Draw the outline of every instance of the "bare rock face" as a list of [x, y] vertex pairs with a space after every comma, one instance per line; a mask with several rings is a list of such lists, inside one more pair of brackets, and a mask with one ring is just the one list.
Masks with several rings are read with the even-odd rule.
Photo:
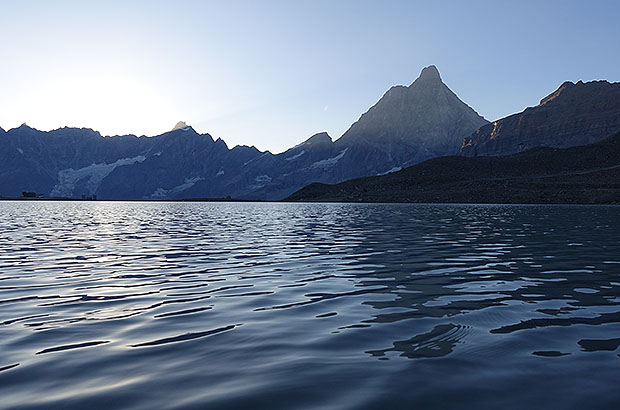
[[[394, 167], [405, 167], [433, 157], [456, 154], [461, 147], [463, 139], [488, 122], [462, 101], [444, 84], [436, 67], [432, 65], [423, 69], [419, 77], [410, 86], [397, 86], [390, 88], [378, 102], [359, 118], [336, 143], [344, 147], [362, 145], [385, 154]], [[365, 174], [371, 175], [372, 171]]]
[[531, 148], [544, 146], [549, 147], [564, 148], [594, 143], [620, 131], [620, 83], [610, 83], [606, 81], [595, 81], [584, 83], [580, 81], [576, 83], [565, 82], [554, 92], [541, 100], [540, 104], [482, 127], [465, 140], [461, 149], [462, 154], [468, 156], [490, 156], [511, 154], [521, 152]]

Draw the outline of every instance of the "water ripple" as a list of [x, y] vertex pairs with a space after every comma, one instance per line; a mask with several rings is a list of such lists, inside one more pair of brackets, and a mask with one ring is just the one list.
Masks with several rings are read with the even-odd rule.
[[[292, 402], [303, 408], [431, 407], [430, 397], [446, 398], [441, 407], [524, 408], [532, 405], [504, 393], [518, 386], [538, 397], [555, 396], [554, 401], [536, 401], [536, 406], [548, 408], [605, 407], [620, 400], [614, 381], [620, 370], [620, 274], [618, 270], [620, 212], [618, 207], [318, 204], [45, 202], [1, 202], [0, 238], [0, 408], [96, 408], [106, 404], [124, 408], [215, 408], [252, 407], [290, 408]], [[588, 373], [588, 395], [572, 387]]]

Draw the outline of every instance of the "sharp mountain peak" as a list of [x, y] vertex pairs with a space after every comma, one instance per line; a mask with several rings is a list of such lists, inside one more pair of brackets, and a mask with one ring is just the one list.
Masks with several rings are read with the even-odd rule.
[[416, 81], [424, 81], [429, 80], [442, 81], [441, 78], [439, 71], [435, 65], [430, 65], [428, 66], [423, 68], [421, 72]]

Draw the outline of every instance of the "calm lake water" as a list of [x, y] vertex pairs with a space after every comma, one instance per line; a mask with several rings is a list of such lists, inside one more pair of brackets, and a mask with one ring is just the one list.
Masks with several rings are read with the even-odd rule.
[[125, 408], [132, 409], [233, 408], [340, 408], [616, 409], [620, 407], [620, 207], [588, 206], [490, 206], [341, 204], [37, 202], [0, 202], [0, 408]]

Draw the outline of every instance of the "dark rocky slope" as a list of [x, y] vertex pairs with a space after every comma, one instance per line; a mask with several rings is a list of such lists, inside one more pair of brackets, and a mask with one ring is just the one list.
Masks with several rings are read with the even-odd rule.
[[505, 155], [524, 151], [531, 148], [542, 146], [561, 148], [591, 144], [620, 131], [620, 83], [610, 83], [606, 81], [595, 81], [584, 83], [580, 81], [577, 83], [565, 82], [553, 93], [541, 100], [539, 105], [528, 108], [522, 112], [496, 121], [479, 129], [466, 139], [461, 150], [462, 155], [471, 156]]
[[470, 158], [455, 156], [432, 159], [392, 174], [356, 179], [334, 185], [312, 184], [290, 196], [287, 201], [398, 202], [462, 203], [620, 203], [620, 132], [600, 142], [589, 145], [564, 149], [552, 148], [535, 148], [522, 153], [507, 156]]

